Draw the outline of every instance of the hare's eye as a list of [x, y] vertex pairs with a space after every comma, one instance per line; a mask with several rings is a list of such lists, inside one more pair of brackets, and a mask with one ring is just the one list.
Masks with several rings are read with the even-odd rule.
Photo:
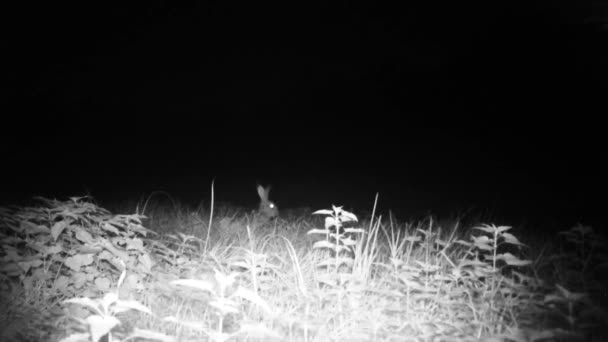
[[270, 203], [269, 206], [270, 208], [274, 208], [276, 206], [272, 203]]

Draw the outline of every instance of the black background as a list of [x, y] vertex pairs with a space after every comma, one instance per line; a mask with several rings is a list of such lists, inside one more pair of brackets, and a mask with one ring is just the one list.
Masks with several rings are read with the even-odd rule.
[[103, 201], [126, 200], [159, 189], [190, 203], [208, 201], [212, 178], [218, 199], [241, 205], [256, 206], [255, 182], [274, 184], [271, 196], [282, 207], [311, 205], [317, 209], [341, 203], [358, 211], [371, 210], [374, 194], [380, 191], [380, 208], [408, 217], [430, 213], [446, 214], [471, 208], [491, 214], [505, 224], [527, 220], [552, 228], [564, 228], [577, 222], [602, 224], [605, 184], [605, 130], [608, 30], [602, 27], [605, 7], [577, 1], [475, 2], [406, 2], [398, 6], [368, 2], [270, 3], [250, 2], [188, 2], [179, 7], [170, 2], [150, 1], [144, 3], [125, 2], [20, 4], [3, 9], [6, 83], [2, 111], [2, 203], [13, 203], [37, 194], [60, 198], [89, 192]]

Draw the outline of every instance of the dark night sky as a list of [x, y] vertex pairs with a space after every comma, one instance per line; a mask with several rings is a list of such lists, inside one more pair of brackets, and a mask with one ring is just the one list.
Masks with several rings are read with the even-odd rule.
[[106, 2], [53, 3], [7, 8], [4, 12], [8, 77], [3, 95], [2, 141], [3, 151], [2, 203], [37, 194], [60, 197], [88, 192], [105, 200], [123, 199], [163, 189], [187, 201], [207, 200], [211, 179], [216, 176], [216, 191], [220, 200], [255, 206], [255, 181], [274, 184], [272, 196], [281, 206], [345, 204], [360, 210], [370, 210], [375, 191], [380, 191], [382, 210], [392, 209], [405, 215], [473, 208], [491, 210], [512, 220], [526, 219], [600, 222], [605, 184], [604, 123], [608, 69], [608, 30], [601, 29], [602, 6], [573, 1], [495, 3], [419, 2], [383, 7], [372, 2], [333, 2], [265, 4], [258, 2], [189, 2], [181, 8], [165, 1], [148, 1], [141, 5]]

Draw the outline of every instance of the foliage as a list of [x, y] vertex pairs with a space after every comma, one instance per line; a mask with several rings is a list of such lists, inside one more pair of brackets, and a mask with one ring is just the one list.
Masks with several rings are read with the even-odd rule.
[[[114, 215], [85, 198], [72, 198], [65, 202], [39, 198], [40, 207], [0, 207], [0, 280], [5, 310], [0, 338], [9, 340], [122, 341], [126, 340], [291, 341], [495, 340], [518, 341], [606, 339], [602, 328], [608, 321], [604, 274], [607, 263], [606, 243], [590, 227], [578, 226], [530, 247], [513, 234], [510, 226], [483, 225], [466, 227], [456, 224], [437, 226], [434, 220], [401, 224], [374, 214], [365, 221], [337, 206], [313, 213], [319, 219], [282, 219], [261, 223], [245, 211], [222, 208], [192, 211], [178, 205], [147, 210], [148, 219], [141, 215]], [[160, 234], [154, 234], [143, 225], [153, 226]]]

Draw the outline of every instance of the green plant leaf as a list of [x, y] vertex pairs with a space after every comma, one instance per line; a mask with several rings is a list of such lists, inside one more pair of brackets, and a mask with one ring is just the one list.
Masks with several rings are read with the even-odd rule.
[[98, 290], [103, 291], [101, 292], [106, 292], [111, 290], [111, 281], [106, 277], [102, 277], [97, 277], [94, 282], [94, 283]]
[[246, 289], [242, 287], [238, 287], [236, 291], [231, 295], [234, 297], [238, 297], [243, 298], [251, 302], [259, 307], [265, 311], [266, 313], [271, 314], [271, 310], [269, 305], [258, 295], [254, 292], [250, 290]]
[[103, 337], [109, 333], [116, 326], [120, 324], [120, 321], [116, 318], [112, 316], [107, 316], [91, 315], [86, 320], [89, 325], [92, 341], [97, 342]]
[[529, 260], [523, 260], [518, 258], [512, 254], [510, 253], [503, 253], [505, 254], [500, 254], [496, 256], [496, 259], [505, 261], [508, 265], [513, 266], [523, 266], [530, 265], [532, 262]]
[[501, 235], [505, 242], [514, 245], [521, 246], [525, 246], [525, 244], [521, 243], [515, 236], [509, 233], [502, 233]]
[[120, 313], [125, 312], [129, 310], [135, 310], [149, 314], [153, 314], [149, 308], [135, 300], [118, 300], [115, 304], [113, 311], [115, 313]]
[[180, 280], [175, 280], [170, 282], [171, 285], [175, 285], [188, 287], [191, 288], [198, 290], [214, 293], [214, 286], [211, 282], [203, 280], [193, 279], [178, 279]]
[[332, 215], [333, 213], [333, 211], [332, 210], [322, 209], [323, 210], [318, 210], [312, 213], [314, 215]]
[[84, 244], [93, 244], [94, 241], [91, 235], [84, 228], [76, 226], [74, 226], [76, 232], [75, 236], [77, 240]]
[[51, 231], [51, 235], [54, 241], [57, 241], [57, 239], [68, 225], [69, 224], [65, 221], [58, 221], [52, 226]]
[[78, 298], [74, 298], [68, 299], [63, 301], [63, 303], [69, 303], [81, 305], [86, 307], [101, 315], [104, 313], [100, 310], [99, 303], [87, 297], [80, 297]]

